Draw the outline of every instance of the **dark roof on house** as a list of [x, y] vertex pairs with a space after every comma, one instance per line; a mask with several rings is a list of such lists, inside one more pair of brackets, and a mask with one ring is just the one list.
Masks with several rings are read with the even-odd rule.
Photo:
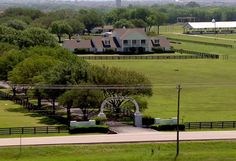
[[129, 34], [136, 32], [140, 33], [141, 34], [146, 37], [147, 37], [146, 33], [144, 28], [132, 28], [128, 29], [124, 28], [120, 28], [122, 29], [116, 29], [112, 32], [115, 32], [120, 38], [124, 37]]
[[77, 48], [78, 48], [78, 42], [75, 40], [64, 40], [63, 45], [65, 48], [69, 49], [73, 49], [73, 50]]
[[78, 43], [78, 48], [87, 48], [85, 49], [92, 48], [93, 47], [91, 41], [92, 40], [80, 40]]
[[[115, 42], [113, 37], [107, 37], [97, 36], [93, 38], [92, 41], [95, 47], [98, 48], [107, 48], [105, 47], [113, 48], [117, 48], [117, 46], [116, 42]], [[110, 45], [108, 46], [105, 45], [105, 40], [109, 40], [110, 41]]]
[[78, 41], [74, 39], [72, 40], [65, 40], [63, 44], [64, 47], [69, 49], [73, 50], [77, 48], [83, 48], [88, 49], [86, 48], [91, 48], [93, 47], [91, 41], [92, 40], [82, 40]]
[[157, 37], [152, 37], [151, 40], [152, 43], [151, 44], [153, 47], [155, 44], [155, 40], [159, 40], [159, 43], [161, 47], [170, 47], [170, 43], [168, 39], [164, 36], [159, 36]]

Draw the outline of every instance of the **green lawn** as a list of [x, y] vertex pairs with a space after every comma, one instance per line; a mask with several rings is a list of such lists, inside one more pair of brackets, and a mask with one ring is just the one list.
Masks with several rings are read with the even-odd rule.
[[[236, 39], [236, 34], [208, 34], [196, 35], [186, 34], [182, 34], [183, 32], [183, 25], [168, 25], [166, 26], [161, 26], [160, 29], [160, 34], [164, 35], [170, 38], [174, 38], [186, 40], [191, 40], [204, 42], [217, 43], [228, 44], [236, 46], [236, 41], [233, 39]], [[153, 30], [156, 30], [156, 27], [154, 27]]]
[[[119, 67], [125, 69], [137, 71], [145, 74], [151, 81], [153, 85], [153, 97], [147, 98], [148, 104], [148, 108], [145, 112], [145, 114], [155, 117], [168, 118], [176, 116], [177, 96], [175, 86], [180, 83], [183, 84], [183, 89], [181, 95], [181, 117], [183, 121], [210, 121], [231, 120], [235, 120], [236, 106], [236, 48], [227, 48], [223, 47], [182, 42], [181, 44], [172, 44], [175, 48], [184, 49], [202, 52], [215, 53], [222, 55], [228, 55], [230, 59], [226, 60], [146, 60], [115, 60], [103, 61], [95, 60], [90, 63], [95, 64], [113, 66]], [[162, 26], [160, 29], [161, 34], [174, 38], [207, 42], [230, 44], [235, 45], [236, 42], [231, 40], [221, 40], [212, 38], [212, 35], [200, 35], [205, 37], [199, 37], [192, 35], [179, 35], [182, 31], [181, 25], [174, 25], [170, 26]], [[195, 85], [196, 84], [202, 84], [206, 84], [205, 86]], [[232, 39], [235, 35], [230, 35]], [[225, 37], [222, 35], [218, 37]], [[154, 31], [157, 28], [153, 28]], [[228, 35], [225, 35], [226, 39]]]
[[[174, 161], [175, 155], [175, 147], [176, 147], [174, 143], [164, 143], [158, 144], [152, 143], [154, 144], [126, 144], [118, 145], [120, 144], [100, 145], [83, 145], [59, 146], [37, 147], [22, 147], [21, 152], [19, 148], [0, 148], [0, 160], [5, 161], [12, 161], [16, 160], [25, 161], [35, 161], [33, 160], [42, 161]], [[180, 161], [236, 161], [236, 142], [196, 142], [194, 143], [180, 143], [180, 155], [177, 160]]]
[[[145, 74], [152, 82], [154, 92], [152, 98], [147, 98], [148, 102], [148, 109], [144, 112], [147, 114], [155, 117], [168, 118], [176, 116], [177, 99], [175, 85], [179, 83], [183, 84], [183, 87], [181, 100], [181, 118], [185, 121], [206, 121], [229, 120], [235, 120], [236, 106], [236, 86], [225, 87], [218, 84], [228, 85], [236, 82], [236, 65], [234, 60], [157, 60], [108, 60], [110, 61], [92, 60], [91, 63], [95, 64], [113, 66], [119, 67], [123, 69], [138, 71]], [[201, 84], [203, 83], [207, 84], [207, 87], [203, 87], [193, 84]]]
[[47, 125], [45, 124], [47, 119], [44, 117], [38, 116], [37, 114], [31, 113], [22, 108], [22, 106], [15, 104], [11, 101], [4, 100], [0, 100], [0, 128], [11, 127], [24, 127], [39, 126], [43, 126]]

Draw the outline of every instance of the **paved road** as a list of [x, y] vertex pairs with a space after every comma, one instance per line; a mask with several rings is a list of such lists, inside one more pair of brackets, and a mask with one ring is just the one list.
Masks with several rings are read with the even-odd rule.
[[[111, 143], [126, 143], [149, 142], [166, 142], [175, 141], [176, 139], [176, 133], [174, 132], [148, 132], [144, 133], [135, 133], [117, 134], [113, 134], [93, 135], [71, 136], [50, 137], [46, 137], [22, 138], [21, 141], [21, 145], [49, 145], [70, 144], [97, 144], [104, 143], [102, 144]], [[183, 141], [193, 141], [216, 140], [236, 140], [236, 131], [212, 131], [210, 132], [181, 132], [180, 135], [180, 139]], [[20, 145], [20, 138], [12, 138], [6, 139], [0, 139], [0, 146], [16, 146]]]

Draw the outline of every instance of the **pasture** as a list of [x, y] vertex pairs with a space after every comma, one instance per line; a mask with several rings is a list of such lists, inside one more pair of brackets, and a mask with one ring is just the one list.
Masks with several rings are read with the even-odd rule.
[[15, 104], [11, 101], [5, 100], [0, 100], [0, 128], [11, 127], [24, 127], [41, 126], [45, 126], [47, 121], [47, 117], [43, 117], [33, 113], [30, 113], [21, 106], [17, 104]]
[[[153, 96], [149, 98], [146, 98], [148, 102], [148, 108], [145, 112], [145, 115], [150, 115], [154, 117], [167, 118], [176, 116], [177, 100], [176, 84], [182, 84], [183, 88], [181, 94], [181, 117], [182, 121], [220, 121], [235, 120], [236, 106], [236, 48], [228, 48], [216, 46], [185, 42], [181, 42], [181, 44], [173, 44], [171, 45], [178, 49], [185, 49], [195, 51], [211, 53], [216, 53], [222, 55], [228, 55], [229, 59], [227, 60], [179, 60], [90, 60], [89, 62], [93, 64], [113, 66], [128, 70], [132, 70], [143, 73], [145, 75], [150, 79], [153, 85]], [[206, 42], [230, 44], [235, 46], [235, 42], [231, 40], [214, 39], [209, 35], [203, 35], [203, 38], [192, 35], [185, 35], [177, 34], [182, 32], [181, 28], [178, 24], [173, 26], [169, 26], [161, 27], [161, 34], [174, 38]]]
[[[22, 147], [21, 150], [17, 147], [7, 148], [0, 148], [0, 161], [11, 161], [16, 160], [27, 161], [31, 161], [35, 160], [40, 161], [102, 161], [174, 161], [175, 155], [175, 149], [176, 145], [173, 143], [162, 143], [158, 144], [156, 143], [152, 144], [125, 144], [95, 145], [69, 145], [59, 146], [37, 147]], [[180, 154], [177, 161], [198, 161], [202, 160], [207, 161], [232, 161], [236, 160], [236, 142], [229, 141], [227, 142], [193, 142], [195, 143], [188, 142], [180, 144]]]

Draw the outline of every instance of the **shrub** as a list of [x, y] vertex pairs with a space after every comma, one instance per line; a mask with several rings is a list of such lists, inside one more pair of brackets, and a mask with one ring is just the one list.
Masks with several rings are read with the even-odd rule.
[[74, 51], [75, 54], [92, 54], [93, 52], [86, 50], [88, 49], [80, 48], [76, 48]]
[[[155, 124], [151, 126], [151, 128], [156, 130], [159, 131], [176, 131], [177, 129], [177, 124], [163, 124], [157, 125]], [[179, 126], [179, 130], [182, 131], [186, 130], [185, 129], [185, 125], [184, 124], [180, 124]]]
[[154, 124], [155, 123], [155, 119], [150, 116], [143, 116], [142, 120], [142, 124], [145, 125], [149, 126]]
[[104, 53], [115, 54], [116, 53], [115, 49], [111, 48], [106, 48], [108, 49], [105, 49]]
[[107, 122], [107, 118], [98, 117], [94, 117], [96, 118], [92, 118], [96, 121], [96, 125], [103, 125], [106, 120]]
[[159, 47], [156, 47], [152, 48], [152, 51], [155, 53], [164, 53], [165, 52], [163, 48]]
[[98, 125], [96, 126], [87, 126], [72, 128], [69, 130], [70, 134], [86, 133], [108, 133], [109, 129], [109, 127], [107, 126]]

